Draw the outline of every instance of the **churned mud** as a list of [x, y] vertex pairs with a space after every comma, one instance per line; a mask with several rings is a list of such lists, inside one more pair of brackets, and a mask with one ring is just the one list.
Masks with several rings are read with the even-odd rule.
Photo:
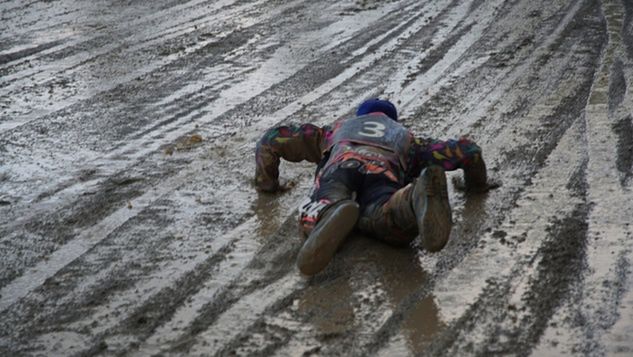
[[[452, 0], [332, 1], [225, 0], [153, 1], [1, 0], [0, 11], [0, 355], [166, 355], [345, 356], [633, 355], [633, 193], [633, 4], [627, 0]], [[258, 194], [253, 187], [255, 141], [271, 126], [290, 122], [323, 125], [351, 113], [360, 101], [377, 95], [397, 102], [403, 122], [422, 137], [452, 138], [467, 135], [482, 145], [491, 175], [504, 185], [485, 195], [467, 195], [450, 187], [454, 226], [448, 246], [438, 253], [393, 248], [355, 233], [324, 272], [309, 278], [300, 275], [293, 262], [302, 241], [296, 225], [298, 205], [309, 191], [313, 165], [282, 163], [281, 172], [287, 190], [277, 195]]]

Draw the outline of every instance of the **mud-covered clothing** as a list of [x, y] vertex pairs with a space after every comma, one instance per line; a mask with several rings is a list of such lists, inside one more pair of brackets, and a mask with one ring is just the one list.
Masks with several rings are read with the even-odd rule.
[[278, 188], [278, 169], [281, 158], [294, 162], [305, 160], [319, 164], [310, 198], [301, 208], [300, 222], [306, 234], [313, 228], [324, 209], [341, 200], [353, 198], [359, 203], [361, 211], [358, 227], [363, 232], [395, 244], [406, 244], [417, 236], [417, 224], [410, 205], [411, 182], [418, 177], [422, 169], [430, 165], [439, 165], [448, 171], [466, 167], [480, 159], [481, 150], [475, 143], [467, 139], [442, 141], [429, 139], [416, 139], [410, 130], [381, 113], [372, 113], [363, 116], [339, 120], [331, 126], [319, 127], [309, 124], [298, 126], [282, 126], [271, 129], [257, 142], [256, 155], [256, 184], [259, 189], [272, 192]]

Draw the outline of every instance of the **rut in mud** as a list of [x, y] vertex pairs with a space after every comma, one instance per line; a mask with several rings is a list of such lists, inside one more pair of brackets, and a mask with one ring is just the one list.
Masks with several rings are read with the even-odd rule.
[[[633, 227], [629, 226], [633, 215], [633, 4], [630, 0], [349, 1], [214, 0], [156, 1], [1, 0], [0, 5], [0, 338], [1, 355], [381, 355], [633, 355]], [[351, 113], [364, 98], [383, 96], [397, 103], [403, 122], [419, 135], [442, 138], [468, 135], [481, 145], [492, 176], [504, 182], [500, 188], [482, 196], [450, 191], [455, 223], [448, 246], [438, 254], [390, 247], [354, 234], [324, 272], [311, 278], [301, 277], [293, 262], [302, 241], [296, 227], [297, 207], [308, 191], [314, 168], [308, 164], [282, 164], [282, 177], [291, 189], [279, 195], [258, 194], [252, 185], [255, 142], [267, 127], [289, 122], [323, 125]]]

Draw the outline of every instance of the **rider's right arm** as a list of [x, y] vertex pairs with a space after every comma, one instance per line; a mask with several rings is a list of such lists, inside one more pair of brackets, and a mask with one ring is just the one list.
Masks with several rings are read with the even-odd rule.
[[268, 192], [273, 192], [279, 190], [279, 166], [281, 158], [293, 162], [299, 162], [305, 160], [310, 162], [317, 163], [321, 160], [325, 144], [325, 139], [328, 127], [321, 128], [311, 124], [304, 124], [299, 126], [294, 125], [277, 127], [269, 129], [257, 143], [256, 150], [256, 168], [255, 183], [258, 190]]

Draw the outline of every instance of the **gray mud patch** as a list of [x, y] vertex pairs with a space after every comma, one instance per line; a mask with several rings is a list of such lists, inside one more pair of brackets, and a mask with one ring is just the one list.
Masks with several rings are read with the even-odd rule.
[[611, 77], [609, 83], [609, 113], [613, 113], [621, 104], [625, 96], [626, 91], [627, 87], [625, 78], [624, 73], [622, 61], [618, 58], [614, 63], [612, 68]]
[[[486, 281], [486, 286], [477, 300], [463, 315], [440, 334], [436, 336], [425, 353], [432, 356], [457, 355], [470, 355], [479, 356], [504, 355], [529, 356], [545, 330], [553, 313], [569, 297], [575, 286], [580, 280], [585, 262], [585, 252], [587, 232], [587, 206], [581, 203], [570, 216], [552, 222], [546, 241], [539, 249], [537, 255], [542, 257], [538, 264], [536, 276], [530, 282], [528, 292], [523, 298], [524, 304], [520, 309], [509, 303], [508, 298], [513, 287], [512, 283], [516, 276], [511, 276], [508, 280], [491, 278]], [[494, 322], [515, 321], [514, 327], [508, 328]]]
[[633, 2], [629, 1], [621, 1], [625, 9], [625, 14], [622, 29], [622, 38], [626, 49], [629, 56], [629, 58], [633, 58]]
[[[628, 257], [628, 253], [624, 253], [615, 258], [615, 262], [613, 269], [615, 272], [613, 280], [602, 280], [601, 286], [609, 292], [599, 300], [593, 303], [597, 305], [595, 308], [601, 316], [600, 321], [592, 321], [591, 316], [586, 314], [583, 310], [578, 311], [570, 317], [573, 325], [584, 333], [585, 338], [573, 348], [572, 352], [581, 353], [587, 356], [592, 355], [597, 355], [597, 350], [604, 355], [610, 355], [605, 352], [605, 347], [612, 351], [615, 351], [597, 338], [600, 334], [600, 330], [607, 331], [622, 317], [618, 312], [623, 302], [623, 297], [626, 293], [627, 285], [627, 280], [631, 273], [631, 263]], [[630, 347], [624, 349], [616, 352], [631, 352]]]
[[538, 267], [536, 278], [531, 282], [529, 291], [525, 297], [526, 306], [530, 312], [521, 322], [520, 327], [508, 335], [507, 340], [500, 344], [503, 350], [511, 350], [527, 356], [547, 327], [549, 320], [559, 306], [569, 297], [575, 286], [581, 279], [583, 270], [586, 260], [586, 250], [588, 223], [587, 222], [588, 208], [587, 204], [580, 204], [568, 218], [554, 221], [549, 229], [549, 239], [539, 250], [538, 255], [542, 257]]
[[[257, 290], [272, 284], [294, 270], [295, 257], [300, 247], [300, 241], [288, 241], [289, 237], [293, 236], [296, 231], [296, 214], [292, 214], [282, 225], [282, 228], [269, 237], [267, 237], [267, 241], [254, 256], [253, 260], [248, 264], [241, 274], [220, 291], [213, 301], [204, 306], [201, 311], [183, 333], [182, 338], [174, 343], [169, 353], [187, 353], [195, 343], [195, 337], [204, 331], [216, 321], [222, 313], [228, 310], [245, 296]], [[235, 349], [252, 333], [251, 329], [263, 326], [261, 318], [254, 326], [240, 333], [232, 341], [227, 341], [220, 355], [236, 354]], [[272, 312], [283, 308], [289, 305], [296, 291], [289, 296], [274, 303], [268, 310]], [[263, 315], [271, 315], [269, 312]]]
[[[11, 338], [18, 340], [29, 341], [39, 333], [45, 333], [60, 326], [78, 320], [90, 314], [92, 309], [105, 303], [108, 299], [133, 286], [136, 282], [135, 277], [148, 275], [156, 264], [161, 264], [157, 259], [151, 264], [142, 264], [141, 260], [127, 260], [122, 263], [118, 261], [122, 254], [120, 250], [127, 248], [118, 246], [117, 242], [110, 240], [106, 240], [99, 245], [107, 248], [98, 254], [84, 256], [60, 271], [54, 276], [47, 279], [40, 289], [26, 299], [0, 314], [0, 331], [13, 334]], [[156, 252], [170, 238], [148, 240], [140, 234], [144, 230], [140, 229], [135, 234], [131, 234], [123, 240], [136, 247], [141, 247], [144, 253], [151, 256], [157, 256]], [[158, 219], [161, 208], [154, 208], [142, 213], [133, 221], [127, 223], [127, 227], [136, 227], [138, 221], [144, 221], [158, 230], [165, 229], [173, 222], [167, 219]], [[93, 288], [87, 291], [85, 295], [75, 295], [68, 299], [68, 292], [76, 290], [85, 282], [85, 278], [99, 274], [100, 270], [112, 266], [112, 271], [106, 276], [99, 279]], [[21, 316], [25, 321], [21, 329], [10, 329], [7, 324], [15, 314]], [[113, 315], [121, 311], [112, 311]], [[117, 238], [116, 234], [110, 237]]]
[[92, 347], [86, 350], [82, 355], [91, 356], [106, 350], [110, 353], [122, 353], [126, 351], [118, 351], [112, 346], [108, 346], [106, 341], [108, 337], [119, 335], [132, 335], [137, 336], [130, 346], [125, 346], [125, 350], [138, 348], [140, 342], [146, 338], [164, 322], [171, 318], [178, 307], [186, 303], [187, 299], [199, 291], [203, 282], [211, 276], [218, 273], [216, 266], [225, 259], [232, 250], [232, 244], [228, 243], [215, 254], [210, 256], [191, 273], [178, 280], [173, 286], [169, 286], [163, 289], [130, 314], [117, 329], [107, 331], [100, 336], [96, 336]]
[[54, 47], [60, 44], [63, 41], [54, 41], [46, 43], [36, 46], [27, 48], [17, 51], [1, 55], [0, 56], [0, 65], [3, 65], [13, 61], [27, 57], [40, 52]]
[[[46, 214], [35, 217], [20, 226], [0, 229], [0, 236], [13, 236], [17, 239], [2, 242], [3, 249], [12, 250], [16, 249], [21, 251], [20, 260], [3, 259], [0, 265], [0, 287], [5, 285], [20, 274], [29, 266], [61, 245], [73, 239], [80, 230], [94, 225], [118, 209], [125, 207], [131, 208], [130, 201], [141, 195], [150, 187], [178, 172], [178, 168], [184, 166], [187, 162], [174, 162], [158, 167], [153, 163], [147, 161], [142, 165], [135, 168], [133, 172], [128, 170], [117, 173], [106, 179], [93, 191], [86, 191], [74, 201]], [[89, 172], [83, 172], [76, 179], [80, 182], [91, 178], [96, 174]], [[55, 193], [48, 192], [37, 198], [43, 200]], [[29, 245], [28, 250], [22, 245]], [[151, 170], [144, 165], [152, 166]]]
[[625, 186], [627, 181], [633, 174], [633, 119], [630, 115], [613, 124], [613, 130], [616, 134], [618, 138], [617, 147], [617, 154], [616, 165], [621, 174], [621, 178], [620, 181], [622, 186]]
[[[444, 57], [447, 50], [452, 47], [465, 35], [470, 31], [474, 24], [469, 24], [458, 31], [457, 31], [439, 46], [430, 51], [430, 52], [417, 66], [416, 70], [410, 73], [407, 80], [403, 81], [402, 86], [404, 87], [414, 80], [428, 71], [438, 62]], [[443, 17], [439, 16], [435, 21], [441, 21]], [[426, 46], [430, 46], [431, 42], [423, 44]]]
[[[9, 260], [3, 260], [0, 276], [0, 286], [3, 286], [21, 273], [26, 266], [37, 260], [40, 256], [48, 254], [58, 246], [72, 239], [76, 234], [77, 229], [93, 225], [105, 216], [123, 206], [130, 200], [142, 194], [140, 183], [130, 184], [121, 186], [113, 181], [105, 183], [104, 188], [93, 195], [81, 197], [80, 201], [72, 203], [72, 206], [67, 206], [29, 222], [19, 229], [12, 228], [12, 232], [6, 231], [0, 233], [11, 234], [24, 240], [30, 240], [31, 248], [30, 252], [23, 251], [23, 258], [20, 264]], [[20, 240], [8, 242], [2, 242], [6, 249], [13, 249], [12, 246], [21, 244]]]

